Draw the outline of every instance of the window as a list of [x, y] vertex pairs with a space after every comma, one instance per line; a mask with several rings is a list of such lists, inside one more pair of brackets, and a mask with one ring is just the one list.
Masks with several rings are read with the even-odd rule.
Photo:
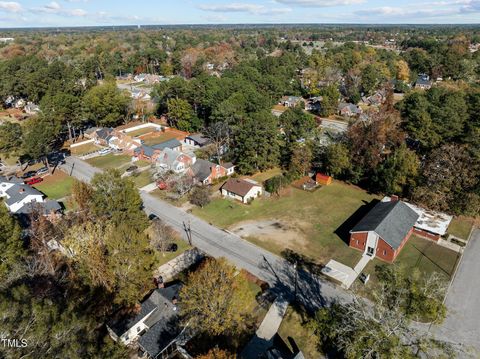
[[383, 250], [383, 255], [385, 256], [387, 254], [386, 250]]
[[356, 242], [357, 246], [359, 244], [359, 240], [357, 238]]

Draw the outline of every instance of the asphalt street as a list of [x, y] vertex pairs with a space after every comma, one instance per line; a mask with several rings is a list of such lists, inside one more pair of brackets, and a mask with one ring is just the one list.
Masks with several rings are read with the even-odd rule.
[[[299, 268], [295, 269], [293, 265], [282, 258], [248, 242], [238, 236], [218, 228], [196, 217], [145, 192], [140, 191], [147, 214], [154, 214], [169, 224], [183, 235], [184, 239], [188, 240], [186, 229], [190, 228], [192, 236], [192, 245], [213, 257], [224, 257], [238, 267], [247, 270], [269, 284], [272, 291], [276, 294], [282, 295], [290, 300], [296, 299], [308, 308], [313, 310], [336, 301], [351, 301], [351, 295], [346, 291], [319, 277]], [[95, 173], [102, 171], [75, 157], [68, 157], [61, 168], [72, 176], [84, 181], [90, 181]]]

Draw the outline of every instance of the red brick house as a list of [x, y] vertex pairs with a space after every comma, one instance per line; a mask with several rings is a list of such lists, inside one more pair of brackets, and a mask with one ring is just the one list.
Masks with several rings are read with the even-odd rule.
[[350, 247], [360, 250], [366, 254], [380, 259], [390, 263], [394, 261], [410, 237], [414, 230], [414, 226], [419, 216], [418, 214], [403, 202], [398, 200], [394, 200], [387, 202], [379, 202], [350, 232]]

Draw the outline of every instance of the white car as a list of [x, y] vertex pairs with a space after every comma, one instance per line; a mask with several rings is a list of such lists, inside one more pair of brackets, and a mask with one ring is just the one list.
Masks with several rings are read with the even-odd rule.
[[100, 156], [101, 155], [105, 155], [112, 152], [113, 151], [109, 148], [105, 148], [99, 151]]

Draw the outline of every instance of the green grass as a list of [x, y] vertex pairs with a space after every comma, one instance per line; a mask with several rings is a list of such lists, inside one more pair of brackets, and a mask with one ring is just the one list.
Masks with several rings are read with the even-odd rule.
[[168, 133], [161, 134], [161, 135], [146, 139], [144, 139], [144, 144], [150, 146], [151, 146], [170, 140], [175, 138], [179, 135], [178, 134], [170, 133], [166, 132]]
[[34, 186], [37, 189], [45, 194], [48, 198], [53, 199], [58, 199], [66, 197], [70, 195], [74, 179], [63, 172], [57, 170], [53, 175], [45, 176], [44, 181]]
[[[222, 228], [228, 228], [239, 222], [250, 220], [281, 220], [300, 231], [306, 239], [305, 245], [297, 247], [294, 251], [305, 256], [310, 260], [318, 264], [324, 264], [333, 258], [347, 265], [354, 265], [362, 254], [348, 247], [348, 231], [361, 217], [353, 219], [353, 223], [343, 224], [350, 217], [366, 203], [372, 202], [376, 197], [356, 187], [335, 181], [329, 186], [325, 186], [312, 193], [292, 188], [290, 192], [280, 197], [264, 198], [256, 200], [250, 205], [245, 205], [228, 199], [216, 199], [202, 209], [194, 208], [192, 213]], [[274, 242], [268, 243], [259, 239], [250, 238], [254, 243], [280, 254], [285, 247]]]
[[97, 146], [95, 143], [88, 143], [86, 144], [74, 147], [70, 147], [70, 151], [72, 155], [80, 156], [97, 151], [104, 147]]
[[179, 199], [174, 199], [170, 197], [168, 191], [164, 190], [157, 189], [149, 193], [158, 198], [178, 207], [180, 207], [188, 201], [188, 195], [186, 195]]
[[161, 253], [157, 254], [157, 258], [156, 262], [155, 262], [157, 266], [160, 266], [179, 256], [187, 250], [193, 248], [188, 245], [188, 243], [181, 239], [177, 239], [175, 242], [178, 246], [178, 248], [176, 252], [169, 252]]
[[153, 182], [151, 174], [149, 170], [148, 170], [140, 172], [137, 176], [134, 174], [128, 178], [132, 179], [135, 184], [136, 188], [141, 188]]
[[307, 323], [308, 319], [291, 307], [289, 307], [281, 324], [278, 333], [284, 342], [288, 345], [291, 350], [294, 350], [289, 343], [288, 337], [293, 339], [298, 347], [303, 353], [306, 359], [320, 358], [324, 356], [317, 350], [316, 341], [317, 340], [313, 331], [307, 327]]
[[95, 167], [103, 169], [118, 168], [123, 166], [127, 164], [131, 161], [131, 157], [126, 155], [108, 154], [107, 155], [95, 157], [85, 161]]
[[133, 163], [140, 168], [142, 167], [151, 166], [152, 163], [148, 161], [144, 160], [139, 160]]
[[250, 177], [251, 178], [256, 181], [260, 183], [262, 183], [268, 179], [277, 175], [280, 175], [282, 172], [283, 171], [279, 168], [275, 168], [262, 172], [258, 173]]
[[470, 239], [469, 238], [470, 233], [474, 223], [474, 219], [470, 218], [462, 217], [455, 217], [451, 222], [448, 228], [448, 234], [450, 234], [456, 237], [466, 240]]
[[156, 128], [152, 126], [153, 127], [148, 127], [139, 129], [134, 131], [126, 132], [125, 134], [129, 136], [135, 137], [150, 133], [155, 132]]
[[[445, 281], [450, 281], [455, 269], [460, 255], [456, 252], [438, 245], [435, 242], [414, 236], [412, 236], [408, 241], [396, 259], [395, 264], [399, 265], [401, 269], [411, 274], [415, 268], [425, 275], [428, 276], [435, 272], [439, 274]], [[375, 267], [378, 265], [390, 265], [377, 259], [373, 259], [362, 272], [370, 275], [370, 279], [365, 289], [360, 285], [361, 290], [369, 291], [379, 283], [375, 274]]]

